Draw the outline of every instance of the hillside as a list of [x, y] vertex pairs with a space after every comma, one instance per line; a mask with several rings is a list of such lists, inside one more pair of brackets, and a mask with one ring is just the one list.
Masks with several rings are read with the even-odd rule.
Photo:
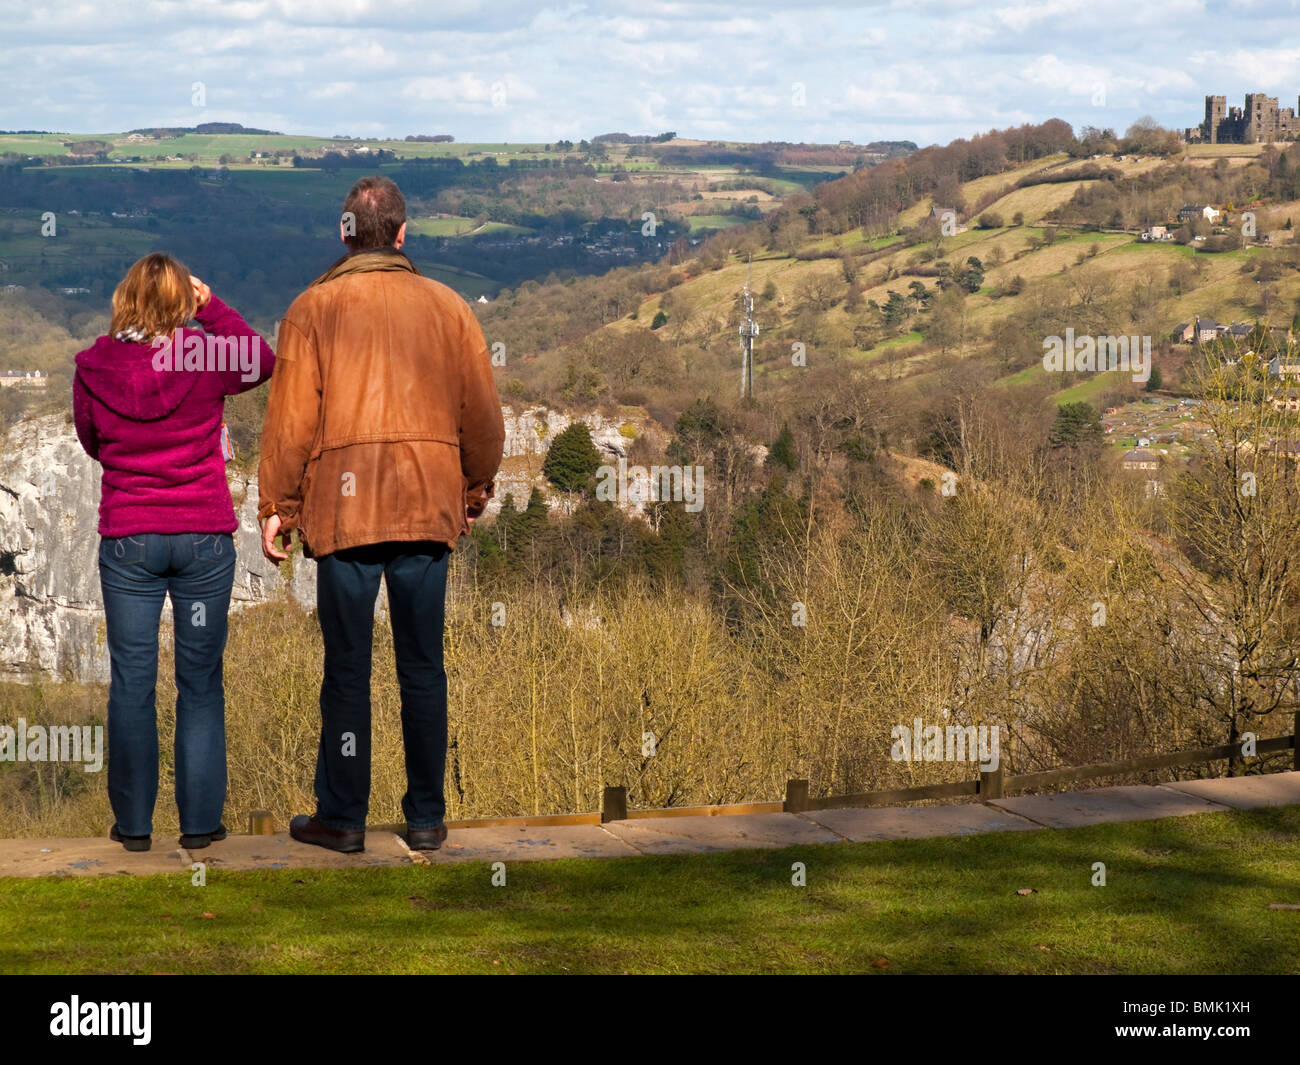
[[[1289, 225], [1300, 222], [1300, 202], [1278, 174], [1277, 154], [1245, 149], [1232, 158], [1195, 149], [1177, 158], [1129, 157], [1098, 162], [1054, 154], [952, 186], [951, 202], [926, 194], [900, 212], [886, 233], [876, 224], [788, 239], [791, 215], [810, 211], [808, 198], [792, 200], [761, 225], [740, 226], [709, 239], [694, 255], [587, 283], [508, 292], [482, 315], [485, 328], [514, 354], [500, 376], [502, 387], [526, 398], [644, 404], [669, 419], [693, 398], [706, 394], [729, 406], [739, 383], [738, 297], [747, 281], [756, 297], [757, 407], [770, 433], [779, 425], [774, 410], [804, 408], [818, 370], [858, 371], [900, 400], [926, 394], [957, 364], [966, 363], [988, 383], [1107, 405], [1138, 395], [1144, 385], [1123, 374], [1050, 373], [1042, 369], [1043, 338], [1064, 333], [1148, 337], [1164, 388], [1178, 389], [1190, 346], [1172, 343], [1174, 327], [1202, 315], [1224, 323], [1264, 321], [1288, 329], [1300, 310], [1300, 254]], [[557, 338], [542, 335], [527, 324], [576, 303], [603, 310]], [[1183, 225], [1173, 216], [1192, 197], [1225, 211], [1215, 226]], [[959, 204], [959, 225], [947, 236], [929, 216], [934, 205]], [[1179, 240], [1145, 242], [1139, 233], [1152, 224], [1166, 224]], [[1243, 238], [1248, 209], [1253, 214], [1254, 234]], [[817, 189], [831, 196], [838, 182]], [[801, 350], [806, 366], [790, 357]]]
[[[68, 306], [52, 310], [56, 319], [103, 307], [130, 263], [150, 250], [165, 250], [182, 259], [268, 334], [288, 303], [339, 254], [338, 217], [344, 197], [357, 178], [377, 173], [394, 179], [407, 197], [408, 251], [424, 271], [471, 300], [490, 299], [504, 287], [535, 281], [602, 275], [613, 268], [658, 261], [676, 244], [689, 248], [719, 230], [759, 219], [810, 187], [911, 152], [911, 144], [831, 145], [701, 142], [665, 135], [635, 138], [619, 134], [550, 143], [455, 143], [447, 135], [414, 135], [402, 140], [297, 136], [210, 122], [194, 128], [144, 129], [109, 134], [0, 132], [0, 294], [60, 297]], [[18, 345], [0, 337], [0, 365], [25, 364]]]

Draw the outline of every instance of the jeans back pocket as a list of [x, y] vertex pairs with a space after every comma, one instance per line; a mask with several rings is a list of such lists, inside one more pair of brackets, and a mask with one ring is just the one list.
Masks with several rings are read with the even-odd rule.
[[143, 534], [114, 538], [102, 537], [100, 544], [100, 558], [119, 564], [140, 564], [145, 561], [148, 545], [146, 538], [148, 534]]
[[205, 559], [220, 561], [232, 558], [234, 554], [233, 534], [197, 534], [192, 534], [192, 548], [195, 557]]

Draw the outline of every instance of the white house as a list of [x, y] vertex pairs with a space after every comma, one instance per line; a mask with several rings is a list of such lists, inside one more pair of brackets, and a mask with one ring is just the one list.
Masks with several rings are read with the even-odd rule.
[[1210, 205], [1200, 205], [1188, 204], [1181, 207], [1178, 216], [1180, 222], [1189, 222], [1203, 220], [1213, 223], [1219, 218], [1220, 212]]

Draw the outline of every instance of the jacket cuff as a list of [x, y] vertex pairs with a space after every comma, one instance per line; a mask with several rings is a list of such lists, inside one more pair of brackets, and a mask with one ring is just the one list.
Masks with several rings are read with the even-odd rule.
[[486, 506], [487, 502], [494, 497], [494, 482], [490, 482], [478, 489], [466, 493], [466, 510], [472, 518], [480, 515]]
[[215, 293], [211, 293], [208, 302], [201, 308], [196, 309], [195, 320], [205, 325], [220, 314], [228, 309], [226, 305]]
[[287, 531], [297, 528], [298, 522], [298, 509], [278, 506], [275, 502], [261, 502], [257, 511], [259, 524], [264, 523], [271, 515], [278, 515], [281, 519], [281, 529]]

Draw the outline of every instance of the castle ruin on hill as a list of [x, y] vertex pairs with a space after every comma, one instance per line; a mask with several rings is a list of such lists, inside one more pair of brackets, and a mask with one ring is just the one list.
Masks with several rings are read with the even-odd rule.
[[1300, 120], [1297, 116], [1297, 109], [1279, 107], [1277, 98], [1249, 92], [1244, 99], [1244, 108], [1226, 107], [1226, 96], [1205, 96], [1205, 118], [1199, 126], [1188, 128], [1184, 136], [1189, 143], [1221, 143], [1244, 144], [1288, 141], [1300, 136]]

